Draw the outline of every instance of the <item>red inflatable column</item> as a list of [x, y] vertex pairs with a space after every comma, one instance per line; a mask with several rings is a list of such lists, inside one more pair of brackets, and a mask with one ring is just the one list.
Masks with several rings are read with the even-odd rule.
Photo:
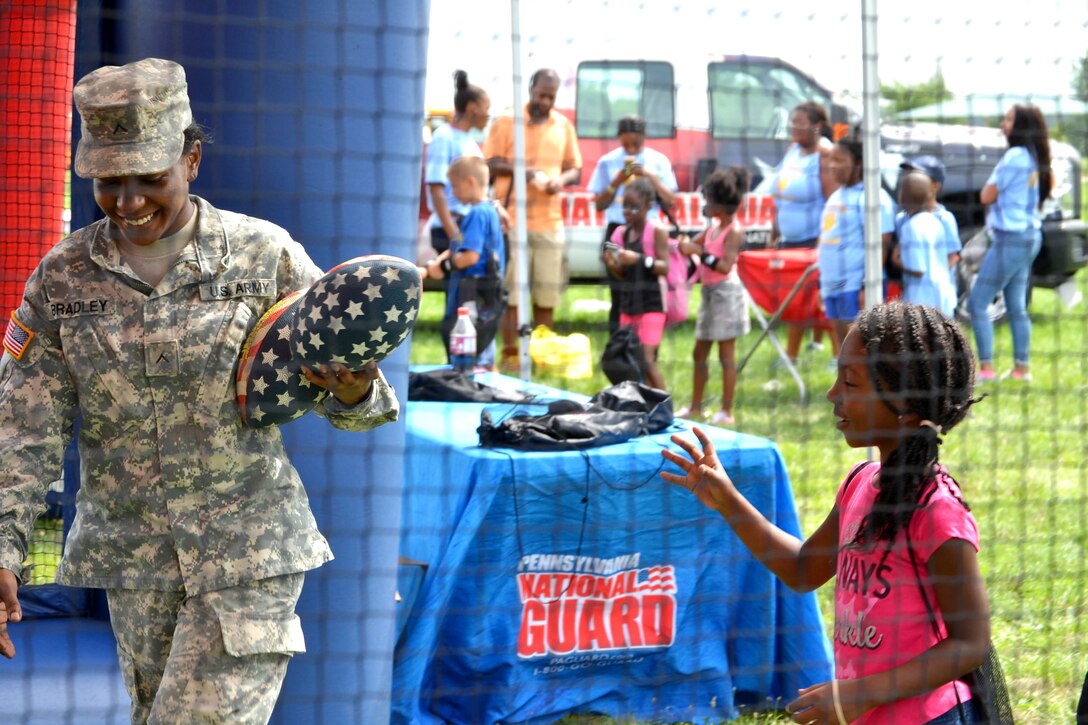
[[11, 310], [18, 306], [26, 279], [42, 255], [62, 237], [64, 230], [66, 172], [70, 165], [71, 119], [76, 10], [76, 0], [6, 0], [0, 4], [0, 84], [0, 117], [4, 123], [0, 136], [0, 325], [5, 325]]

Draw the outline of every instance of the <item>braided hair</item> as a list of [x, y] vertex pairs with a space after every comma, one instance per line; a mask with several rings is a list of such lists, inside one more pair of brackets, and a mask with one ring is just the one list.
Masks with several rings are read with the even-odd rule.
[[924, 422], [902, 439], [881, 467], [879, 490], [872, 509], [863, 519], [853, 544], [893, 542], [899, 531], [907, 526], [915, 510], [924, 503], [922, 496], [936, 469], [941, 436], [965, 418], [970, 407], [981, 399], [972, 397], [974, 385], [974, 362], [969, 343], [957, 324], [932, 307], [895, 301], [873, 307], [861, 313], [856, 322], [856, 330], [865, 349], [870, 377], [882, 403], [898, 416], [914, 413]]

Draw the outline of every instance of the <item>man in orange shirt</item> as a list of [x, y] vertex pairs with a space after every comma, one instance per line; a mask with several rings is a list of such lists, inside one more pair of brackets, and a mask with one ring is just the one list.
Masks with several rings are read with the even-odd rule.
[[[552, 69], [540, 69], [531, 76], [530, 100], [525, 109], [526, 203], [529, 280], [533, 309], [533, 325], [554, 326], [554, 313], [568, 280], [563, 220], [559, 193], [563, 187], [579, 184], [582, 162], [575, 129], [571, 122], [553, 109], [560, 82], [557, 72]], [[516, 196], [513, 191], [514, 139], [512, 115], [504, 115], [494, 120], [484, 147], [484, 154], [495, 182], [495, 197], [503, 200], [511, 220], [515, 219]], [[506, 285], [510, 294], [509, 303], [503, 323], [503, 367], [517, 366], [517, 290], [514, 280], [518, 250], [511, 248], [506, 270]]]

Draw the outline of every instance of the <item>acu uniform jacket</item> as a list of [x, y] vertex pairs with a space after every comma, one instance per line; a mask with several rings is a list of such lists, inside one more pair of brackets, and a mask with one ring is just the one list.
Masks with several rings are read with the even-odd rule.
[[[217, 209], [194, 196], [198, 211], [196, 236], [155, 289], [135, 277], [107, 235], [105, 219], [77, 231], [47, 253], [27, 283], [24, 300], [15, 314], [24, 343], [19, 358], [6, 351], [0, 364], [0, 566], [19, 574], [35, 516], [43, 510], [46, 487], [60, 475], [63, 453], [78, 414], [81, 481], [76, 514], [57, 575], [61, 584], [103, 588], [182, 589], [194, 595], [248, 581], [315, 568], [333, 557], [317, 527], [300, 479], [287, 457], [278, 427], [248, 428], [242, 424], [234, 393], [239, 351], [260, 316], [283, 295], [307, 287], [323, 273], [286, 231], [268, 222]], [[398, 405], [391, 387], [379, 376], [366, 400], [349, 408], [329, 395], [317, 411], [340, 429], [366, 430], [397, 418]]]

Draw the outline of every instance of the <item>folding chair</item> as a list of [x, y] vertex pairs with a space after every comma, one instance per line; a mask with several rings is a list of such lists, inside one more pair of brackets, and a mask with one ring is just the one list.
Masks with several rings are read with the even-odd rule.
[[797, 384], [802, 405], [807, 404], [807, 389], [795, 366], [774, 333], [774, 328], [779, 321], [791, 322], [830, 329], [830, 325], [823, 313], [820, 300], [815, 249], [759, 249], [743, 251], [738, 256], [737, 269], [752, 304], [754, 315], [762, 330], [750, 349], [739, 362], [736, 369], [738, 376], [764, 339], [770, 339], [787, 371]]

